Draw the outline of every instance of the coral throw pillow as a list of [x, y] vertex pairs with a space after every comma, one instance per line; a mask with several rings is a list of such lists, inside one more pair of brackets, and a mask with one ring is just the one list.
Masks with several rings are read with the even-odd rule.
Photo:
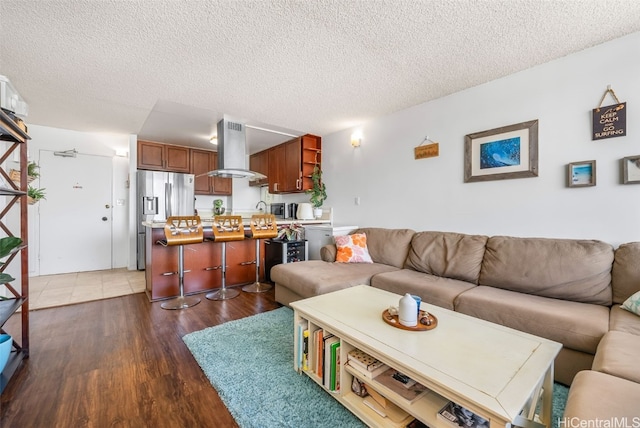
[[362, 233], [363, 234], [356, 234], [344, 236], [335, 236], [335, 240], [337, 249], [336, 262], [345, 263], [373, 263], [367, 248], [366, 238], [366, 234]]

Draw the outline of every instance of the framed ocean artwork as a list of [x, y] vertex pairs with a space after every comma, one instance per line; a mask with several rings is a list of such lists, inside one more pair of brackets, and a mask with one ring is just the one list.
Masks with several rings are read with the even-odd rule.
[[464, 182], [471, 182], [532, 177], [538, 177], [538, 120], [530, 121], [485, 131], [465, 135], [464, 166]]
[[596, 186], [596, 160], [590, 160], [588, 161], [573, 162], [568, 164], [568, 187], [581, 187]]
[[634, 156], [626, 157], [622, 159], [622, 168], [623, 184], [640, 184], [640, 155]]

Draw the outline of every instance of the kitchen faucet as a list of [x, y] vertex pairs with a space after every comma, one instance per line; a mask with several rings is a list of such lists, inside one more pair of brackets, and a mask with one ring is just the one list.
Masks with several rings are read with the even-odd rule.
[[261, 200], [256, 204], [256, 207], [254, 208], [259, 209], [257, 208], [261, 205], [259, 204], [264, 204], [264, 209], [260, 208], [259, 211], [266, 211], [267, 209], [267, 203]]

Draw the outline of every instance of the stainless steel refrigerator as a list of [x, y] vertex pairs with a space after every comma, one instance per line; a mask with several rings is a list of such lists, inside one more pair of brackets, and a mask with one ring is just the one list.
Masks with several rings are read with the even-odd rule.
[[185, 216], [194, 215], [195, 210], [194, 175], [168, 172], [144, 171], [137, 171], [137, 268], [141, 270], [145, 269], [145, 227], [141, 225], [143, 221], [161, 222], [172, 216]]

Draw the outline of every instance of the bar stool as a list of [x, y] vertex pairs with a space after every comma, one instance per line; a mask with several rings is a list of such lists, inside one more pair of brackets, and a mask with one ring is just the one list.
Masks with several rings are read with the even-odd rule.
[[215, 216], [213, 221], [212, 230], [214, 235], [213, 242], [222, 242], [222, 277], [221, 288], [214, 292], [208, 293], [205, 297], [210, 300], [225, 300], [237, 297], [239, 295], [239, 291], [235, 289], [226, 289], [226, 243], [230, 241], [237, 241], [245, 239], [244, 232], [244, 228], [241, 216]]
[[168, 218], [164, 228], [165, 236], [165, 240], [160, 240], [156, 243], [165, 246], [178, 246], [178, 264], [179, 290], [179, 296], [161, 304], [161, 308], [171, 310], [182, 309], [197, 305], [202, 300], [197, 297], [186, 297], [184, 294], [184, 245], [202, 243], [204, 235], [200, 217], [196, 216], [173, 216]]
[[259, 282], [260, 268], [260, 239], [274, 238], [278, 234], [275, 216], [271, 214], [261, 214], [251, 216], [250, 226], [251, 230], [247, 237], [254, 239], [256, 243], [256, 248], [255, 252], [256, 256], [256, 279], [255, 283], [243, 287], [242, 290], [246, 292], [252, 292], [257, 293], [267, 291], [272, 288], [272, 285]]

